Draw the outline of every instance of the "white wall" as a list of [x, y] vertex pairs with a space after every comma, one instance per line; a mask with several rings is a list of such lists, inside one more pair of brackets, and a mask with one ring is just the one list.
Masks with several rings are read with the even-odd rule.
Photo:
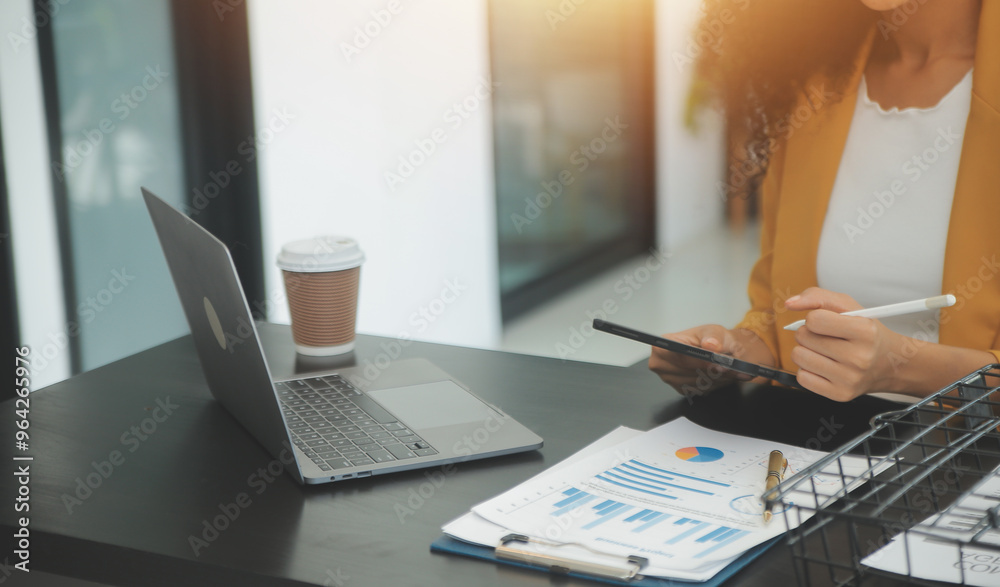
[[35, 17], [31, 0], [8, 0], [0, 3], [0, 112], [12, 235], [0, 235], [0, 247], [12, 244], [22, 345], [31, 347], [33, 371], [30, 388], [34, 390], [69, 377], [70, 368], [66, 320], [57, 232], [53, 202], [48, 148], [35, 23], [47, 26], [48, 16], [42, 13]]
[[[500, 334], [490, 105], [482, 81], [490, 73], [486, 1], [438, 0], [421, 2], [374, 0], [335, 3], [307, 0], [290, 10], [283, 2], [250, 0], [251, 42], [257, 119], [268, 290], [272, 320], [288, 321], [280, 279], [272, 260], [282, 241], [332, 231], [356, 236], [367, 251], [359, 327], [362, 332], [476, 346], [496, 346]], [[45, 370], [33, 377], [36, 389], [68, 376], [69, 358], [60, 343], [66, 329], [37, 52], [31, 0], [0, 2], [0, 108], [13, 232], [12, 242], [17, 278], [23, 343], [32, 346], [37, 356], [51, 356]], [[701, 0], [658, 0], [655, 26], [657, 34], [658, 245], [672, 249], [720, 222], [722, 202], [715, 190], [723, 165], [722, 125], [718, 115], [705, 113], [700, 134], [693, 135], [683, 126], [683, 110], [689, 83], [690, 34]], [[436, 151], [392, 190], [383, 175], [438, 128]], [[468, 110], [454, 107], [467, 99]]]
[[717, 184], [723, 177], [725, 162], [724, 129], [721, 117], [716, 111], [704, 111], [699, 119], [700, 127], [696, 134], [685, 127], [684, 114], [693, 68], [690, 60], [702, 47], [692, 41], [691, 33], [700, 15], [701, 0], [658, 0], [656, 7], [656, 49], [657, 169], [658, 173], [657, 210], [658, 246], [673, 250], [705, 231], [718, 227], [723, 221], [723, 198], [719, 196]]
[[[495, 346], [500, 332], [492, 142], [486, 1], [442, 0], [416, 3], [405, 0], [372, 0], [332, 3], [320, 0], [299, 1], [292, 10], [285, 2], [248, 1], [256, 122], [262, 145], [259, 162], [267, 291], [271, 297], [270, 320], [288, 322], [280, 275], [273, 263], [282, 242], [329, 232], [355, 236], [368, 256], [362, 275], [358, 328], [360, 332], [482, 347]], [[399, 173], [399, 156], [410, 156], [419, 140], [427, 151], [436, 137], [433, 154], [413, 157], [418, 166], [390, 187], [386, 172]], [[284, 124], [275, 114], [286, 111]]]

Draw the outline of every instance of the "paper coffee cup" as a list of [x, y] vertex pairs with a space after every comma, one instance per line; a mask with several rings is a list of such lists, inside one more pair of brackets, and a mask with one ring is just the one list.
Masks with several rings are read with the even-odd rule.
[[291, 315], [293, 339], [297, 353], [312, 356], [329, 356], [350, 352], [354, 347], [360, 271], [365, 256], [354, 239], [342, 236], [322, 236], [287, 243], [278, 255], [277, 264], [282, 271]]

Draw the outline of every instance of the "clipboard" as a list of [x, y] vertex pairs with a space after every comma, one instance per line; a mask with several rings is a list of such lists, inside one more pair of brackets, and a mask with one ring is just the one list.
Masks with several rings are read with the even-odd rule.
[[430, 545], [431, 552], [453, 554], [538, 571], [547, 572], [614, 585], [622, 585], [646, 587], [679, 587], [696, 585], [707, 587], [715, 587], [721, 585], [779, 541], [783, 536], [775, 537], [748, 550], [707, 581], [696, 582], [646, 576], [641, 575], [643, 557], [631, 557], [621, 560], [621, 564], [602, 573], [596, 568], [590, 568], [581, 561], [548, 556], [544, 561], [534, 557], [532, 553], [519, 552], [518, 545], [529, 539], [520, 535], [512, 534], [505, 537], [495, 549], [455, 539], [444, 535]]

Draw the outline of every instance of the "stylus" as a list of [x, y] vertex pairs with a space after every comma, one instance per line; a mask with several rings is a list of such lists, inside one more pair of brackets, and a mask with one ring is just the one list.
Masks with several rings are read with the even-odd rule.
[[[948, 294], [924, 299], [898, 303], [852, 311], [842, 313], [841, 315], [864, 317], [876, 319], [918, 312], [930, 309], [934, 309], [952, 306], [957, 301], [954, 295]], [[793, 331], [798, 329], [806, 323], [804, 319], [792, 323], [784, 327], [784, 329]]]

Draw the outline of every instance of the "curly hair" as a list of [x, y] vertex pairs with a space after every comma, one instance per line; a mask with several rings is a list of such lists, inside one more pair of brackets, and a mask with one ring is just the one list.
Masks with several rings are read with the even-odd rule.
[[754, 170], [749, 176], [749, 191], [755, 192], [766, 170], [769, 157], [787, 133], [788, 118], [801, 99], [810, 95], [809, 83], [818, 75], [823, 76], [836, 100], [842, 97], [843, 87], [853, 70], [858, 52], [880, 15], [857, 0], [704, 0], [704, 13], [694, 33], [694, 41], [701, 50], [696, 60], [696, 81], [692, 88], [692, 100], [699, 104], [714, 102], [722, 106], [732, 132], [745, 139], [746, 152], [737, 155], [750, 161]]

